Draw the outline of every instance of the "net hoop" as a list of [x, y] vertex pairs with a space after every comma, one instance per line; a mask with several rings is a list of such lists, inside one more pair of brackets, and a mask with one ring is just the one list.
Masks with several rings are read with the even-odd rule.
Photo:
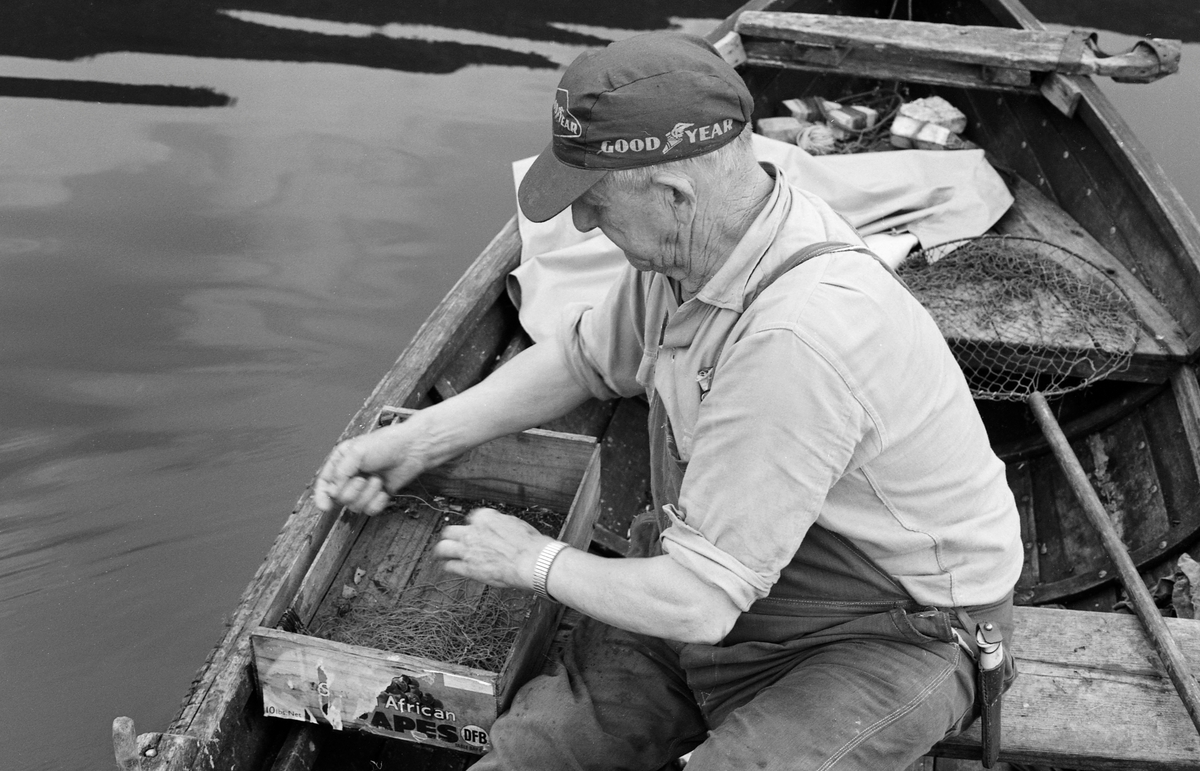
[[1049, 398], [1065, 395], [1128, 368], [1138, 338], [1139, 322], [1133, 303], [1114, 278], [1115, 272], [1043, 239], [1012, 236], [983, 236], [949, 242], [916, 252], [896, 271], [933, 317], [960, 364], [974, 398], [992, 401], [1022, 401], [1036, 391]]

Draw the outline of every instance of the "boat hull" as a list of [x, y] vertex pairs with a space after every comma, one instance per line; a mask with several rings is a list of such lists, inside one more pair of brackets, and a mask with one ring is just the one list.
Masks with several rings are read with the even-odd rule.
[[[976, 140], [1011, 177], [1018, 197], [1050, 203], [1027, 205], [1000, 227], [1010, 232], [1072, 238], [1084, 248], [1100, 251], [1140, 289], [1151, 332], [1127, 381], [1100, 384], [1055, 405], [1075, 450], [1110, 502], [1134, 557], [1150, 582], [1173, 571], [1174, 556], [1195, 550], [1200, 522], [1200, 389], [1192, 362], [1200, 346], [1200, 228], [1169, 182], [1095, 86], [1085, 78], [1075, 78], [1081, 97], [1073, 118], [1036, 95], [929, 85], [913, 86], [913, 95], [941, 94], [967, 112]], [[368, 768], [381, 757], [401, 758], [414, 769], [431, 760], [383, 739], [350, 733], [323, 736], [265, 716], [252, 674], [251, 632], [257, 627], [278, 627], [327, 537], [338, 528], [339, 514], [318, 511], [307, 489], [242, 598], [225, 634], [199, 672], [177, 716], [165, 732], [138, 736], [144, 769], [313, 768], [323, 741], [339, 768]], [[343, 432], [343, 439], [371, 429], [384, 406], [421, 408], [471, 386], [527, 343], [504, 289], [506, 275], [520, 263], [520, 242], [515, 220], [508, 222], [427, 321]], [[1120, 601], [1115, 573], [1027, 412], [1021, 406], [980, 404], [997, 452], [1005, 459], [1022, 518], [1027, 560], [1018, 588], [1019, 603], [1109, 611]], [[591, 403], [551, 428], [598, 437], [603, 451], [598, 549], [621, 553], [630, 520], [645, 500], [645, 406], [634, 400], [617, 405]], [[843, 75], [752, 65], [744, 70], [761, 116], [782, 98], [840, 91], [852, 81]], [[1037, 28], [1037, 20], [1011, 0], [966, 0], [930, 8], [924, 21]], [[886, 17], [893, 2], [835, 3], [840, 13]], [[753, 9], [830, 12], [829, 2], [753, 2]], [[716, 41], [736, 25], [732, 16], [710, 36]]]

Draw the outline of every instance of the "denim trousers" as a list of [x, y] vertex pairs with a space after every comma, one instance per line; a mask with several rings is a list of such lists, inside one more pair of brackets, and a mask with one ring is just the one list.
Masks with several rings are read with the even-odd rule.
[[[681, 660], [704, 655], [702, 646], [683, 645], [630, 633], [584, 618], [550, 671], [527, 684], [492, 729], [493, 749], [473, 768], [520, 770], [658, 771], [675, 758], [692, 751], [688, 771], [857, 769], [879, 771], [903, 769], [928, 751], [935, 742], [966, 727], [973, 717], [974, 664], [957, 643], [931, 638], [929, 619], [898, 610], [876, 616], [871, 623], [836, 634], [833, 641], [793, 647], [788, 656], [789, 664], [728, 702], [707, 701], [692, 688]], [[760, 658], [763, 651], [753, 647], [743, 652], [747, 661]]]

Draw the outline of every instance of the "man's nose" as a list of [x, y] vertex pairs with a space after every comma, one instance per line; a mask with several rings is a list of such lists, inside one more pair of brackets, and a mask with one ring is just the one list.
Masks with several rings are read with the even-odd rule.
[[575, 201], [571, 206], [573, 223], [575, 228], [581, 232], [588, 232], [598, 226], [593, 208], [579, 201]]

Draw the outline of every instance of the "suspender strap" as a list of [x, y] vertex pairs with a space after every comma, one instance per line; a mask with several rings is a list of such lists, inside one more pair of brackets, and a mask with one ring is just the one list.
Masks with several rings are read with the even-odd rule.
[[868, 255], [875, 256], [864, 247], [858, 247], [842, 242], [827, 241], [810, 244], [793, 254], [764, 277], [744, 304], [743, 313], [761, 293], [778, 279], [792, 269], [809, 260], [828, 253], [857, 251]]
[[[765, 276], [746, 299], [743, 308], [743, 312], [775, 281], [794, 268], [814, 258], [827, 254], [843, 252], [858, 252], [869, 256], [879, 261], [898, 281], [903, 282], [893, 269], [865, 247], [852, 245], [844, 242], [824, 241], [807, 245], [793, 254]], [[710, 390], [716, 366], [721, 357], [727, 338], [721, 341], [709, 366], [696, 372], [701, 392], [701, 401], [705, 398]]]

